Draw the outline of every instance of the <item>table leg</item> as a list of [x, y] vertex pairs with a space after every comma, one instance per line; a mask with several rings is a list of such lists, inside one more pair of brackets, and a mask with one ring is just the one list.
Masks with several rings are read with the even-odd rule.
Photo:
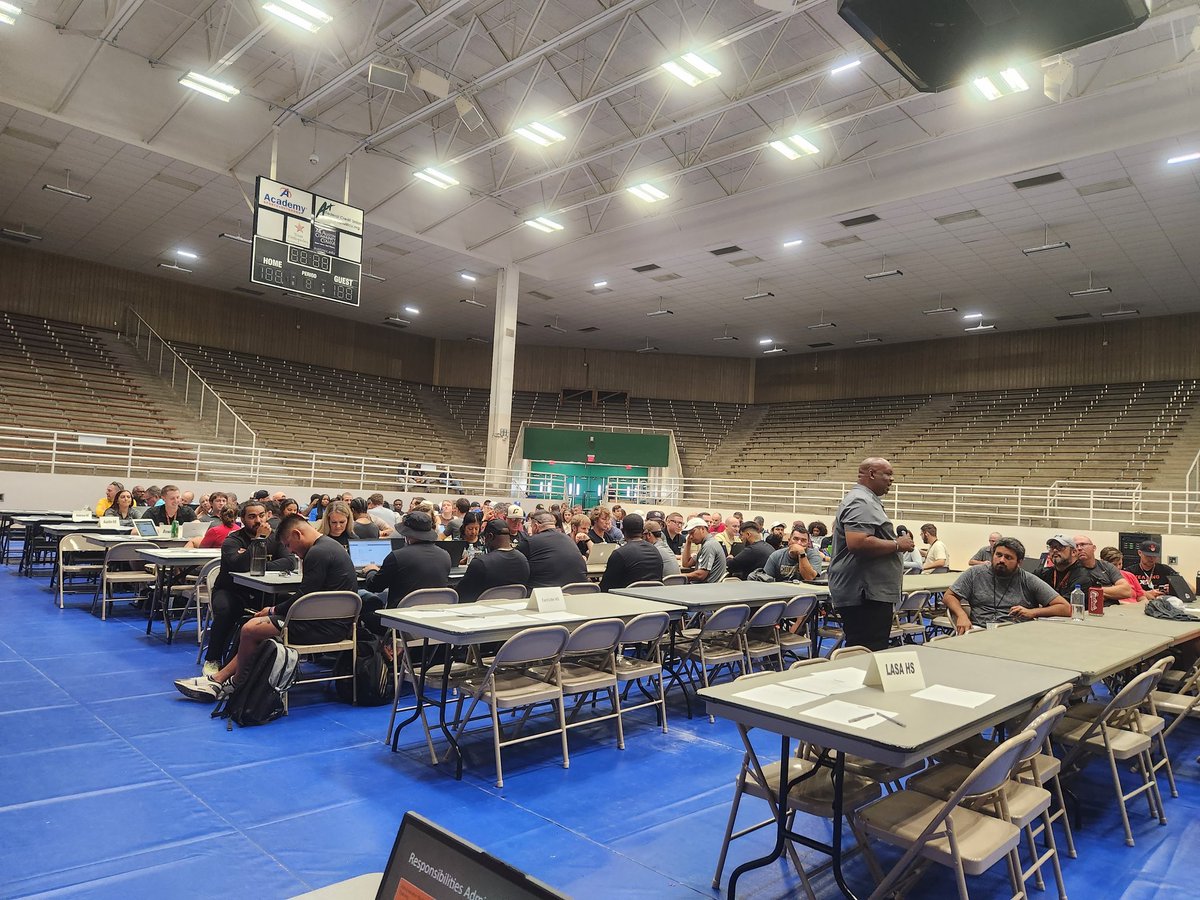
[[158, 564], [155, 568], [155, 582], [147, 606], [148, 606], [147, 615], [146, 635], [152, 634], [152, 627], [158, 604], [162, 597], [162, 587], [164, 580], [164, 567]]
[[822, 608], [822, 603], [818, 600], [814, 606], [808, 620], [809, 633], [811, 645], [811, 649], [810, 658], [816, 659], [820, 654], [820, 644], [819, 631]]
[[833, 774], [833, 829], [831, 863], [836, 883], [847, 900], [856, 900], [856, 896], [847, 885], [842, 868], [843, 857], [842, 842], [843, 838], [845, 754], [838, 750], [834, 755]]
[[[426, 675], [429, 664], [427, 653], [428, 649], [428, 638], [423, 643], [423, 661], [420, 673], [417, 673], [411, 662], [411, 655], [407, 646], [408, 642], [405, 635], [401, 632], [400, 639], [400, 647], [398, 651], [404, 654], [405, 663], [416, 677], [414, 681], [414, 690], [415, 698], [413, 713], [403, 721], [395, 725], [391, 739], [392, 751], [397, 753], [400, 731], [421, 716], [424, 703], [424, 690]], [[394, 652], [394, 664], [399, 665], [401, 660]], [[399, 702], [399, 691], [394, 699], [394, 716], [395, 707]], [[403, 678], [399, 684], [402, 688]]]
[[667, 654], [664, 660], [664, 671], [669, 673], [669, 678], [665, 680], [662, 689], [665, 695], [667, 690], [673, 685], [677, 685], [682, 692], [689, 720], [693, 718], [690, 696], [679, 670], [684, 664], [677, 651], [678, 641], [677, 641], [683, 620], [681, 618], [672, 621], [670, 628], [670, 639]]

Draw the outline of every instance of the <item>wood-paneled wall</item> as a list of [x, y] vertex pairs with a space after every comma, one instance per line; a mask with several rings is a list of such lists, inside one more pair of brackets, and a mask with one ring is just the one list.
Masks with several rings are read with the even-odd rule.
[[755, 376], [755, 399], [758, 403], [1019, 388], [1200, 378], [1200, 313], [1135, 320], [1120, 320], [1034, 331], [995, 332], [956, 338], [796, 355], [759, 361]]

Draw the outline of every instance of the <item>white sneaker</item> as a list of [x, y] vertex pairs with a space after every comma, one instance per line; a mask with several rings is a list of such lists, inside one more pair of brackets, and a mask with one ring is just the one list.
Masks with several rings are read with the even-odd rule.
[[219, 696], [221, 685], [206, 675], [194, 678], [182, 679], [175, 681], [176, 688], [187, 698], [201, 702], [215, 702]]
[[219, 662], [206, 660], [203, 665], [202, 672], [202, 677], [206, 677], [215, 676], [221, 669]]

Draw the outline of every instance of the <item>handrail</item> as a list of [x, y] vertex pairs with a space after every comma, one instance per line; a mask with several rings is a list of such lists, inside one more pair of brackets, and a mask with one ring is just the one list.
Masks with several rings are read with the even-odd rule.
[[[143, 329], [146, 335], [146, 362], [150, 363], [152, 352], [152, 338], [157, 339], [159, 348], [158, 374], [163, 378], [163, 355], [165, 351], [172, 357], [171, 372], [171, 385], [175, 388], [176, 370], [181, 365], [185, 371], [184, 402], [189, 402], [191, 391], [191, 379], [195, 379], [200, 386], [200, 394], [198, 414], [203, 419], [205, 391], [211, 395], [217, 405], [214, 427], [214, 436], [219, 436], [221, 413], [222, 408], [233, 422], [232, 444], [238, 444], [238, 428], [243, 429], [249, 437], [250, 447], [257, 445], [257, 434], [245, 421], [194, 368], [131, 307], [126, 305], [124, 335], [131, 340], [136, 350], [141, 351], [140, 345]], [[129, 328], [132, 317], [134, 329]]]
[[1200, 494], [1200, 451], [1199, 449], [1189, 468], [1185, 477], [1185, 490], [1189, 497], [1196, 494]]

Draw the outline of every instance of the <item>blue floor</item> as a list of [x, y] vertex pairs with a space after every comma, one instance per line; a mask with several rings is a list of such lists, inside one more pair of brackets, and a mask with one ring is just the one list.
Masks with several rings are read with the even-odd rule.
[[[574, 897], [721, 897], [710, 885], [741, 751], [734, 727], [686, 717], [681, 705], [672, 709], [669, 735], [659, 733], [649, 710], [627, 722], [625, 752], [618, 751], [609, 724], [575, 730], [571, 736], [571, 768], [565, 771], [555, 755], [556, 738], [506, 751], [505, 788], [495, 789], [489, 740], [474, 740], [464, 781], [433, 767], [415, 731], [395, 755], [383, 744], [388, 708], [358, 709], [338, 704], [319, 686], [295, 691], [291, 716], [267, 726], [229, 731], [202, 706], [179, 697], [171, 681], [195, 673], [193, 631], [174, 647], [144, 633], [145, 620], [125, 603], [107, 623], [89, 615], [80, 596], [58, 611], [44, 579], [23, 579], [0, 569], [0, 896], [187, 897], [253, 889], [257, 900], [289, 896], [382, 867], [404, 810], [415, 810]], [[1182, 797], [1166, 800], [1169, 825], [1161, 828], [1147, 819], [1144, 803], [1133, 804], [1136, 848], [1126, 848], [1103, 770], [1083, 785], [1086, 828], [1076, 836], [1080, 859], [1063, 861], [1071, 897], [1195, 898], [1200, 840], [1200, 724], [1188, 722], [1174, 736], [1172, 750]], [[780, 863], [743, 878], [738, 896], [758, 898], [798, 897], [798, 883], [787, 866]], [[735, 842], [726, 872], [771, 845], [765, 832]], [[947, 872], [935, 868], [921, 883], [914, 896], [947, 897], [955, 892]], [[971, 884], [973, 897], [1008, 896], [1002, 867]], [[847, 864], [851, 885], [865, 898], [872, 884], [860, 859]], [[813, 880], [819, 897], [839, 897], [829, 873]], [[761, 818], [765, 807], [751, 799], [744, 803], [741, 824]], [[829, 825], [812, 820], [811, 834], [825, 836]], [[778, 740], [764, 736], [761, 744], [777, 752]]]

